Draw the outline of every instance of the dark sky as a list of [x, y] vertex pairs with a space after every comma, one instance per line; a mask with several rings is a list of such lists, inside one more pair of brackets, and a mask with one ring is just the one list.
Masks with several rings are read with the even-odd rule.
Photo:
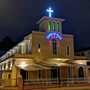
[[26, 35], [34, 29], [36, 29], [36, 23], [42, 16], [46, 15], [46, 10], [50, 5], [54, 10], [55, 11], [54, 16], [57, 17], [65, 18], [65, 22], [63, 24], [63, 32], [66, 33], [74, 34], [75, 36], [75, 40], [77, 44], [76, 44], [78, 49], [88, 47], [90, 47], [90, 0], [0, 0], [0, 40], [6, 36], [8, 35], [15, 41], [20, 41]]

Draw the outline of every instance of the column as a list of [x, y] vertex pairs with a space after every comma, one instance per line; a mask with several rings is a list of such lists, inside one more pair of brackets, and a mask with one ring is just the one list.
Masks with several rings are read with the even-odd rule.
[[12, 83], [12, 86], [17, 86], [15, 85], [20, 84], [19, 81], [19, 79], [23, 79], [22, 78], [20, 75], [20, 70], [15, 66], [13, 66], [12, 68], [11, 77], [12, 82], [11, 80]]

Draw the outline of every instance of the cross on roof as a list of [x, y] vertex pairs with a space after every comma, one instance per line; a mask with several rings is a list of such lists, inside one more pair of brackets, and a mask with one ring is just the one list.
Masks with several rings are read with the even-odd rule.
[[48, 12], [50, 18], [51, 16], [52, 18], [52, 13], [54, 12], [50, 6], [46, 11]]

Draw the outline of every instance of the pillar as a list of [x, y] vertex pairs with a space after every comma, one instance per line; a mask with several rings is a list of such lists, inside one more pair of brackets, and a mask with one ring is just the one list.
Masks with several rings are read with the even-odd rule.
[[19, 82], [19, 76], [21, 78], [20, 74], [20, 70], [14, 65], [12, 68], [11, 79], [12, 79], [11, 83], [12, 81], [12, 85], [10, 86], [16, 86]]

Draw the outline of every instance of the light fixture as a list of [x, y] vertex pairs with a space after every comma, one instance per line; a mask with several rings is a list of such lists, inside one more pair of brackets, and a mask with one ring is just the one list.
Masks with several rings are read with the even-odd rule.
[[27, 62], [22, 61], [24, 62], [22, 62], [18, 65], [19, 67], [24, 68], [28, 66], [29, 65], [25, 63]]

